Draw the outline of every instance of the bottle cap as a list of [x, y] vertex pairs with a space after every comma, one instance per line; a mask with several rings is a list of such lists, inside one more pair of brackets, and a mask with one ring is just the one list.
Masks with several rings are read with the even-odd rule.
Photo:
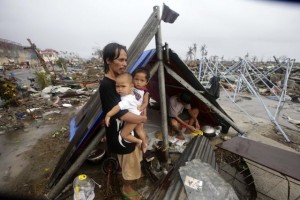
[[83, 180], [87, 179], [87, 176], [85, 174], [81, 174], [81, 176], [80, 174], [78, 178], [79, 180]]

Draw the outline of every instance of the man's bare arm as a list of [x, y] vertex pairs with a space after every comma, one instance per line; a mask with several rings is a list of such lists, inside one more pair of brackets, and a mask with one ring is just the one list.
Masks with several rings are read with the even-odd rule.
[[145, 123], [147, 119], [147, 117], [146, 116], [136, 115], [130, 112], [128, 112], [121, 117], [119, 118], [122, 120], [126, 122], [138, 124], [141, 123]]
[[182, 119], [177, 116], [178, 117], [175, 117], [176, 120], [181, 124], [182, 124], [192, 131], [194, 131], [192, 132], [196, 131], [195, 127], [191, 125], [190, 125], [182, 120]]

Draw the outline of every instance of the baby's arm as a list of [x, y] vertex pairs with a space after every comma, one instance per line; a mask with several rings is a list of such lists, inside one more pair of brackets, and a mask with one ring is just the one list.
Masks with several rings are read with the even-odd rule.
[[146, 92], [143, 97], [143, 102], [139, 108], [140, 111], [144, 111], [147, 107], [149, 103], [149, 92]]
[[119, 105], [114, 106], [106, 115], [105, 118], [105, 123], [108, 128], [109, 124], [110, 118], [116, 114], [121, 110]]

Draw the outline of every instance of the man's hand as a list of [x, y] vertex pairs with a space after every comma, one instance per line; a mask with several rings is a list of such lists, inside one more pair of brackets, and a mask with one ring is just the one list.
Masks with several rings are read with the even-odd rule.
[[106, 114], [105, 119], [105, 123], [108, 128], [110, 124], [110, 122], [109, 124], [110, 120], [110, 116], [107, 116]]
[[135, 124], [141, 123], [145, 123], [147, 119], [147, 117], [146, 116], [136, 115], [130, 112], [127, 112], [126, 114], [121, 117], [120, 116], [120, 120], [122, 120], [126, 122], [133, 123], [137, 123]]

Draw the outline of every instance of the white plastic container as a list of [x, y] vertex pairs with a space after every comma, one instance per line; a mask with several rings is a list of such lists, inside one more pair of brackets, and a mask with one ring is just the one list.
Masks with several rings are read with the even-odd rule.
[[74, 200], [93, 200], [95, 196], [94, 189], [95, 185], [94, 181], [84, 174], [81, 174], [75, 178], [73, 182], [74, 194]]

